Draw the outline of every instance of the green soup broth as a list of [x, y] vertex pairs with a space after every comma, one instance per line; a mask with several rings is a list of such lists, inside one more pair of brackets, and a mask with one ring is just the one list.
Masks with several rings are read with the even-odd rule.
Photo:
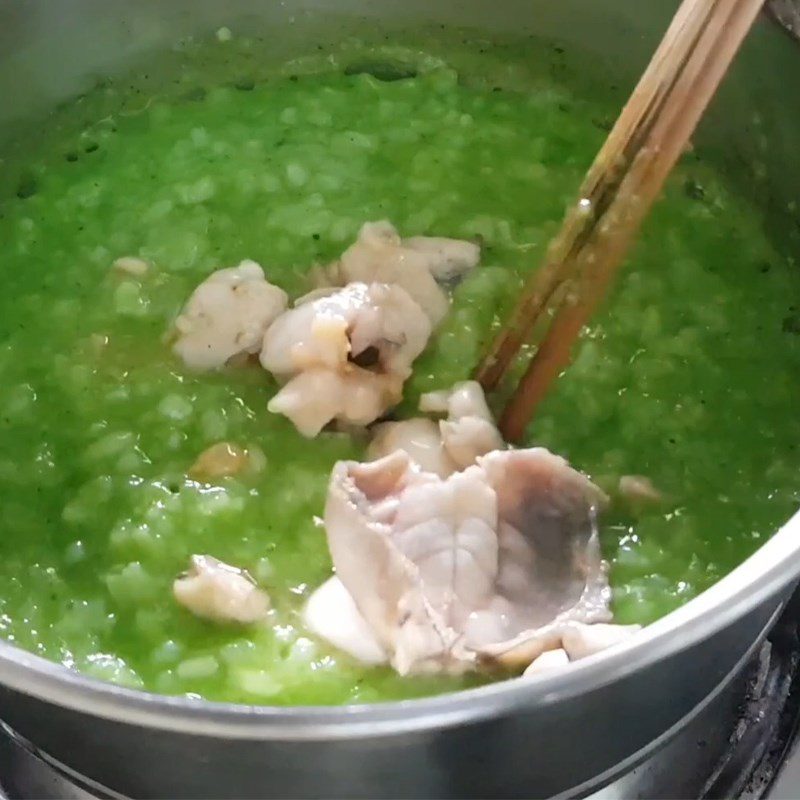
[[[188, 294], [211, 271], [249, 257], [264, 265], [268, 278], [295, 296], [308, 289], [307, 269], [340, 254], [366, 220], [389, 218], [404, 233], [482, 238], [483, 265], [456, 289], [451, 314], [417, 366], [403, 410], [412, 410], [419, 393], [466, 378], [556, 228], [617, 107], [616, 97], [583, 93], [556, 69], [532, 68], [526, 80], [509, 68], [500, 82], [484, 77], [490, 53], [458, 58], [459, 72], [439, 57], [413, 52], [413, 69], [398, 64], [398, 48], [365, 51], [362, 61], [317, 58], [257, 71], [252, 42], [207, 42], [181, 58], [170, 90], [146, 91], [146, 80], [108, 82], [52, 115], [47, 136], [33, 139], [1, 175], [8, 189], [0, 207], [3, 291], [0, 297], [0, 487], [4, 533], [0, 545], [0, 627], [7, 641], [94, 676], [151, 691], [249, 703], [330, 704], [410, 698], [470, 686], [481, 678], [400, 678], [387, 669], [363, 668], [304, 632], [300, 614], [307, 595], [331, 573], [324, 532], [319, 526], [330, 468], [339, 459], [361, 457], [364, 441], [331, 432], [309, 443], [265, 407], [277, 386], [263, 370], [238, 368], [211, 375], [189, 373], [172, 355], [163, 335]], [[603, 547], [610, 564], [617, 620], [649, 623], [702, 591], [749, 555], [798, 506], [799, 273], [767, 240], [761, 217], [701, 160], [691, 156], [671, 180], [608, 304], [586, 332], [574, 359], [529, 430], [528, 443], [548, 446], [610, 488], [622, 474], [646, 474], [665, 495], [665, 504], [633, 515], [617, 504], [602, 522]], [[212, 625], [189, 616], [172, 598], [171, 583], [193, 553], [206, 553], [249, 570], [272, 597], [271, 624], [253, 629]], [[189, 480], [186, 470], [202, 450], [222, 439], [264, 451], [264, 471], [206, 486]], [[113, 260], [132, 254], [154, 265], [142, 279], [113, 272]]]

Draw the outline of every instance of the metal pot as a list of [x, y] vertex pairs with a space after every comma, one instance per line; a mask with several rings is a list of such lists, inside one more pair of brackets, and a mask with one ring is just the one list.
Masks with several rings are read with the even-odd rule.
[[[757, 644], [800, 573], [800, 516], [794, 518], [739, 569], [701, 596], [650, 627], [625, 646], [578, 663], [566, 673], [511, 681], [434, 699], [341, 709], [246, 707], [156, 696], [91, 680], [0, 642], [0, 717], [49, 756], [118, 793], [140, 797], [519, 797], [587, 794], [667, 740], [720, 689]], [[383, 29], [425, 21], [480, 28], [488, 38], [523, 29], [557, 39], [587, 56], [627, 86], [644, 64], [675, 4], [629, 0], [443, 0], [427, 4], [422, 0], [359, 0], [282, 2], [191, 0], [77, 0], [56, 4], [41, 0], [4, 0], [0, 6], [0, 120], [4, 132], [82, 89], [97, 75], [120, 72], [137, 52], [168, 45], [184, 35], [226, 25], [260, 28], [276, 55], [301, 52], [312, 34], [339, 37], [352, 23], [327, 17], [328, 11], [365, 15]], [[800, 127], [800, 108], [784, 101], [780, 79], [798, 73], [800, 55], [793, 40], [765, 21], [760, 22], [698, 137], [703, 150], [766, 210], [779, 247], [798, 247], [798, 229], [787, 216], [800, 182], [800, 161], [793, 158]]]

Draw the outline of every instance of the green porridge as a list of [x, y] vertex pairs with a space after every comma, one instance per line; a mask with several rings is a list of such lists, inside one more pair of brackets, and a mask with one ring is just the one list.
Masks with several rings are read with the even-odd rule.
[[[0, 300], [0, 494], [5, 532], [0, 548], [0, 626], [6, 640], [87, 674], [151, 691], [251, 703], [329, 704], [406, 698], [459, 688], [479, 678], [401, 678], [387, 668], [364, 668], [304, 632], [300, 612], [308, 594], [328, 577], [331, 567], [324, 532], [317, 526], [333, 462], [363, 456], [363, 441], [341, 433], [324, 433], [311, 443], [265, 406], [278, 387], [265, 370], [241, 367], [194, 375], [174, 357], [164, 335], [188, 295], [213, 270], [250, 258], [262, 264], [269, 279], [295, 297], [309, 289], [308, 268], [339, 256], [366, 220], [390, 219], [404, 235], [429, 234], [483, 240], [482, 264], [455, 290], [451, 312], [415, 368], [402, 411], [414, 409], [419, 394], [466, 378], [555, 228], [606, 131], [598, 121], [613, 116], [616, 106], [571, 90], [551, 73], [531, 81], [529, 88], [481, 80], [481, 61], [457, 72], [433, 57], [415, 56], [415, 71], [370, 53], [360, 67], [343, 68], [342, 59], [299, 62], [263, 75], [227, 78], [216, 51], [226, 48], [234, 62], [253, 43], [207, 43], [210, 67], [178, 74], [172, 92], [145, 92], [140, 83], [107, 83], [52, 117], [49, 133], [2, 174], [9, 189], [0, 205], [3, 290]], [[616, 621], [648, 623], [696, 595], [741, 562], [797, 508], [799, 498], [800, 274], [766, 240], [762, 219], [696, 158], [688, 158], [673, 179], [607, 307], [586, 332], [578, 353], [529, 431], [529, 442], [548, 446], [608, 488], [624, 474], [646, 475], [665, 495], [667, 503], [633, 515], [616, 506], [604, 517], [600, 535], [611, 571]], [[206, 553], [248, 570], [272, 598], [271, 624], [246, 628], [203, 623], [175, 603], [171, 584], [193, 553]], [[208, 484], [193, 482], [186, 473], [201, 451], [223, 440], [263, 453], [264, 469]], [[141, 278], [116, 271], [110, 265], [122, 256], [138, 256], [153, 265]]]

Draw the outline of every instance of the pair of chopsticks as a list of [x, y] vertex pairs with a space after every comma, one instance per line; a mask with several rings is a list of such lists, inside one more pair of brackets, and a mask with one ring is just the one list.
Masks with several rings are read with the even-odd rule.
[[684, 0], [659, 46], [585, 178], [575, 204], [568, 210], [561, 229], [549, 246], [543, 267], [529, 278], [518, 305], [482, 360], [475, 376], [487, 392], [496, 389], [532, 331], [549, 309], [554, 316], [528, 367], [502, 413], [499, 426], [507, 441], [518, 443], [539, 404], [553, 382], [568, 364], [575, 342], [610, 285], [629, 246], [691, 136], [763, 4], [763, 0]]

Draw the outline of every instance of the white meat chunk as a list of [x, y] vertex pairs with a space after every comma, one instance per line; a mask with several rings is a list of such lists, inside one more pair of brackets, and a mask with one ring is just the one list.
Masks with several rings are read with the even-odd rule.
[[451, 420], [458, 420], [469, 416], [473, 416], [493, 422], [493, 417], [486, 401], [482, 386], [476, 381], [463, 381], [456, 384], [448, 390], [430, 392], [422, 395], [420, 399], [420, 410], [426, 413], [437, 413], [448, 414]]
[[642, 628], [638, 625], [597, 624], [591, 625], [575, 623], [566, 627], [562, 637], [563, 646], [571, 661], [582, 659], [624, 642]]
[[173, 583], [173, 593], [177, 602], [198, 617], [215, 622], [249, 624], [264, 620], [271, 604], [268, 595], [260, 589], [245, 571], [233, 567], [207, 555], [193, 555], [188, 572]]
[[559, 648], [554, 650], [546, 651], [531, 662], [522, 675], [527, 676], [564, 668], [570, 664], [569, 657], [564, 649]]
[[366, 370], [352, 369], [338, 371], [314, 369], [303, 372], [288, 382], [273, 398], [267, 406], [270, 412], [286, 416], [303, 436], [310, 438], [316, 437], [329, 422], [336, 420], [351, 426], [362, 427], [372, 422], [401, 400], [403, 381], [392, 374], [380, 375]]
[[403, 383], [410, 376], [413, 362], [426, 346], [431, 333], [430, 321], [417, 304], [401, 287], [384, 284], [352, 283], [342, 289], [320, 296], [316, 295], [280, 316], [269, 328], [264, 336], [260, 359], [263, 366], [280, 380], [288, 381], [269, 404], [269, 411], [286, 415], [304, 436], [314, 437], [332, 420], [361, 427], [373, 422], [401, 399]]
[[452, 389], [423, 395], [420, 400], [420, 411], [448, 414], [448, 419], [437, 422], [423, 418], [416, 418], [406, 421], [385, 423], [376, 427], [368, 452], [369, 459], [376, 460], [398, 450], [404, 450], [423, 471], [432, 472], [443, 478], [474, 464], [479, 456], [504, 447], [504, 442], [495, 425], [480, 385], [473, 380], [456, 384]]
[[467, 242], [421, 237], [404, 242], [394, 227], [387, 221], [367, 223], [363, 226], [357, 240], [343, 255], [333, 270], [333, 280], [340, 283], [359, 282], [381, 282], [401, 286], [416, 301], [429, 317], [434, 327], [440, 323], [449, 310], [449, 300], [446, 292], [437, 282], [437, 276], [449, 280], [472, 269], [479, 262], [480, 252], [476, 245]]
[[433, 473], [443, 478], [458, 470], [457, 466], [445, 450], [438, 424], [432, 420], [421, 418], [414, 418], [409, 420], [379, 424], [372, 429], [373, 437], [368, 448], [367, 455], [370, 460], [377, 460], [400, 450], [406, 452], [422, 471]]
[[440, 431], [444, 447], [450, 457], [460, 470], [475, 463], [477, 458], [490, 452], [503, 449], [505, 445], [488, 406], [481, 385], [475, 381], [465, 381], [455, 384], [449, 391], [428, 393], [420, 398], [420, 411], [429, 412], [448, 413], [448, 420], [440, 422]]
[[641, 625], [623, 625], [602, 623], [588, 624], [577, 622], [571, 622], [562, 626], [559, 632], [561, 647], [554, 650], [546, 650], [536, 657], [522, 673], [527, 676], [566, 666], [573, 662], [596, 654], [625, 642], [641, 629]]
[[173, 350], [190, 368], [201, 370], [219, 369], [236, 357], [259, 353], [267, 327], [287, 308], [288, 296], [283, 290], [267, 282], [262, 268], [254, 261], [243, 261], [236, 267], [216, 271], [196, 288], [174, 324], [178, 337]]
[[610, 593], [598, 542], [595, 514], [608, 501], [599, 489], [560, 458], [540, 449], [494, 452], [479, 458], [477, 464], [444, 479], [421, 470], [403, 450], [372, 463], [340, 462], [333, 471], [325, 515], [328, 542], [337, 574], [399, 673], [461, 672], [489, 659], [527, 667], [540, 653], [561, 647], [561, 635], [568, 623], [608, 622]]
[[473, 270], [479, 263], [481, 254], [479, 246], [472, 242], [441, 237], [425, 237], [419, 236], [403, 240], [404, 247], [424, 255], [428, 260], [428, 268], [432, 276], [439, 282], [450, 283], [461, 278]]
[[338, 578], [334, 576], [327, 581], [312, 594], [308, 601], [303, 615], [306, 626], [310, 632], [324, 638], [337, 648], [363, 663], [370, 664], [380, 664], [388, 662], [387, 655], [366, 621], [358, 610], [351, 596]]

